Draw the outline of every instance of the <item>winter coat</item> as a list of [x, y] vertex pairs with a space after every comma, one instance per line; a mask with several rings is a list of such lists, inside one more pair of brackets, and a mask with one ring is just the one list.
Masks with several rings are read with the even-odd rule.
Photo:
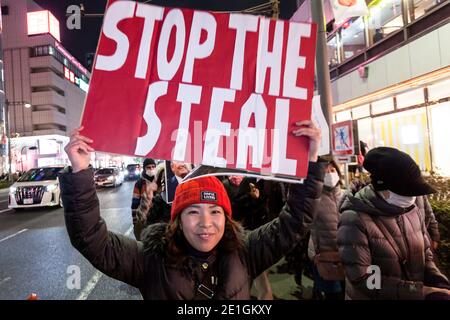
[[[172, 265], [167, 258], [167, 240], [165, 236], [166, 224], [157, 224], [150, 226], [144, 231], [142, 242], [108, 231], [105, 222], [101, 217], [99, 203], [95, 190], [92, 171], [88, 169], [76, 173], [66, 172], [59, 176], [65, 213], [66, 226], [72, 244], [92, 265], [105, 274], [138, 288], [144, 299], [195, 299], [197, 290], [195, 276], [199, 267], [196, 259], [190, 259], [184, 266]], [[310, 163], [306, 183], [291, 187], [290, 195], [286, 205], [277, 219], [253, 231], [244, 234], [244, 248], [230, 253], [217, 252], [217, 260], [223, 270], [215, 296], [216, 299], [249, 299], [251, 284], [254, 278], [274, 264], [295, 245], [309, 228], [321, 193], [324, 170], [324, 166], [317, 163]]]
[[416, 200], [416, 204], [425, 220], [425, 225], [430, 237], [432, 241], [439, 242], [440, 240], [439, 226], [434, 214], [430, 203], [427, 197], [425, 196], [419, 196]]
[[[266, 223], [271, 221], [276, 218], [286, 201], [284, 184], [280, 182], [265, 180], [261, 179], [257, 182], [255, 178], [245, 177], [239, 186], [238, 192], [232, 200], [233, 216], [237, 221], [241, 222], [244, 227], [249, 230], [253, 230]], [[250, 194], [250, 183], [253, 183], [259, 191], [259, 198], [253, 198]]]
[[[346, 276], [346, 298], [354, 299], [423, 299], [423, 286], [448, 286], [448, 280], [437, 268], [434, 262], [429, 240], [426, 234], [425, 223], [416, 205], [405, 209], [389, 204], [374, 191], [373, 186], [369, 185], [359, 191], [355, 196], [347, 195], [341, 207], [342, 215], [338, 230], [338, 243], [341, 261], [344, 265]], [[372, 277], [373, 266], [378, 266], [381, 273], [381, 286], [377, 288], [369, 284], [376, 284]], [[375, 221], [381, 223], [392, 237], [397, 249], [393, 247]], [[399, 254], [404, 257], [404, 261], [400, 262]]]
[[340, 216], [338, 205], [340, 203], [343, 193], [339, 185], [333, 188], [324, 187], [320, 200], [320, 204], [317, 209], [311, 229], [311, 238], [314, 245], [314, 250], [316, 254], [323, 252], [338, 252], [337, 237], [338, 224]]

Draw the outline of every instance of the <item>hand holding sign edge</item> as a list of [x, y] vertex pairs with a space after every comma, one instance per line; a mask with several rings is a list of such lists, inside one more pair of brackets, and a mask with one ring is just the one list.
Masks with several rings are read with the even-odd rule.
[[80, 135], [79, 132], [85, 128], [82, 126], [73, 130], [70, 135], [70, 140], [66, 147], [64, 148], [72, 165], [72, 172], [76, 173], [85, 169], [88, 168], [90, 161], [90, 153], [96, 151], [88, 145], [94, 141], [87, 137]]
[[305, 136], [309, 138], [309, 161], [316, 162], [318, 159], [318, 155], [320, 146], [321, 138], [321, 132], [320, 128], [315, 125], [311, 120], [305, 120], [294, 123], [297, 126], [301, 128], [291, 131], [296, 136]]

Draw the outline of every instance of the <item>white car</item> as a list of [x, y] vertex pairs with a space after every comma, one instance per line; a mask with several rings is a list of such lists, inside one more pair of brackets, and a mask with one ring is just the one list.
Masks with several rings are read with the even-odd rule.
[[65, 168], [62, 166], [50, 166], [31, 169], [23, 174], [10, 188], [9, 197], [8, 208], [26, 208], [48, 206], [62, 206], [58, 176], [59, 172]]

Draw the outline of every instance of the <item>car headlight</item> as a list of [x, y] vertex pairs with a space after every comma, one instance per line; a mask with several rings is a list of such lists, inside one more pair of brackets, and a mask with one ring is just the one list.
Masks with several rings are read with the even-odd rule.
[[58, 185], [56, 184], [50, 184], [52, 185], [47, 185], [46, 187], [46, 191], [48, 192], [52, 192], [57, 189]]
[[11, 186], [10, 189], [10, 194], [15, 194], [17, 190], [17, 187]]
[[114, 176], [110, 176], [106, 179], [109, 181], [113, 181], [115, 179]]

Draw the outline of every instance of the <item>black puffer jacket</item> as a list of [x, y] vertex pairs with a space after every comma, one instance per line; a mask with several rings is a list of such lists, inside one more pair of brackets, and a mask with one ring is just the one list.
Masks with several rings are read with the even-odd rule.
[[[406, 209], [391, 205], [384, 200], [374, 191], [373, 187], [369, 185], [359, 191], [355, 196], [347, 195], [341, 207], [342, 214], [338, 232], [338, 242], [341, 261], [344, 265], [346, 276], [346, 297], [352, 299], [424, 299], [422, 290], [424, 285], [443, 287], [448, 286], [448, 280], [437, 268], [434, 262], [423, 218], [416, 206]], [[370, 289], [367, 283], [367, 279], [371, 273], [369, 266], [379, 266], [381, 273], [381, 289]], [[375, 221], [383, 225], [396, 243], [396, 250], [389, 242], [387, 238]], [[405, 258], [404, 263], [400, 263], [399, 255], [395, 251], [400, 252]]]
[[[195, 299], [196, 287], [193, 277], [192, 261], [181, 268], [167, 263], [166, 255], [165, 224], [156, 224], [147, 228], [143, 237], [143, 242], [139, 242], [121, 235], [108, 231], [104, 220], [100, 217], [99, 202], [95, 192], [92, 171], [88, 169], [74, 174], [69, 172], [60, 175], [60, 181], [65, 212], [66, 225], [72, 245], [99, 270], [109, 276], [139, 288], [144, 299]], [[322, 164], [310, 163], [308, 177], [303, 185], [296, 185], [291, 188], [288, 204], [284, 207], [278, 218], [245, 235], [244, 240], [244, 249], [228, 254], [216, 253], [226, 271], [218, 282], [222, 284], [214, 296], [218, 299], [249, 299], [252, 280], [262, 272], [274, 264], [295, 245], [308, 229], [312, 221], [314, 212], [321, 192], [324, 172]]]

